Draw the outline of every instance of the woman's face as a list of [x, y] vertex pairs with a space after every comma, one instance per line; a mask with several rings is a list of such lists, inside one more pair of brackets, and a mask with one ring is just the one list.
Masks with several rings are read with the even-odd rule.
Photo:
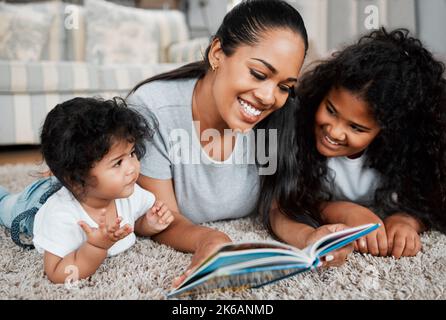
[[224, 121], [231, 129], [244, 131], [250, 129], [277, 109], [283, 107], [289, 95], [290, 88], [294, 86], [303, 63], [305, 54], [305, 47], [301, 36], [296, 33], [286, 29], [276, 29], [264, 33], [257, 44], [253, 46], [245, 45], [238, 47], [232, 56], [226, 56], [221, 49], [219, 41], [215, 41], [210, 53], [210, 62], [218, 67], [214, 73], [213, 94], [218, 111]]
[[356, 95], [342, 88], [332, 88], [326, 97], [322, 101], [317, 110], [315, 117], [315, 127], [316, 147], [320, 154], [327, 157], [337, 157], [341, 156], [354, 157], [361, 154], [370, 144], [380, 132], [380, 128], [377, 123], [367, 103]]

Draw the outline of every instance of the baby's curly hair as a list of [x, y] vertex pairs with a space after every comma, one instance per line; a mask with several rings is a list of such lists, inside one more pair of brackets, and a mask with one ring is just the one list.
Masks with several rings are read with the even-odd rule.
[[[265, 176], [262, 184], [264, 195], [270, 193], [278, 202], [281, 210], [289, 216], [298, 219], [300, 214], [310, 215], [320, 221], [320, 203], [332, 198], [321, 182], [327, 174], [326, 158], [317, 152], [314, 134], [315, 114], [320, 103], [332, 88], [341, 87], [357, 95], [369, 105], [381, 129], [380, 133], [366, 150], [366, 165], [377, 170], [383, 178], [380, 188], [375, 192], [375, 205], [382, 213], [389, 214], [399, 211], [404, 211], [421, 219], [428, 226], [446, 232], [446, 81], [444, 77], [445, 65], [434, 58], [418, 39], [411, 37], [407, 29], [398, 29], [388, 32], [383, 28], [363, 37], [356, 43], [333, 55], [330, 59], [321, 62], [302, 76], [298, 89], [299, 106], [294, 115], [296, 132], [290, 148], [282, 152], [279, 145], [278, 158], [279, 178]], [[265, 224], [271, 231], [265, 202], [260, 205]], [[279, 171], [287, 172], [288, 178]], [[395, 193], [399, 199], [395, 203]]]
[[82, 98], [78, 97], [57, 105], [48, 114], [44, 122], [41, 132], [41, 149], [44, 160], [55, 177], [72, 192], [74, 187], [82, 193], [85, 188], [90, 171], [96, 162], [100, 161], [107, 153], [115, 142], [122, 140], [135, 144], [135, 153], [138, 159], [144, 156], [146, 150], [144, 141], [152, 137], [154, 131], [144, 117], [127, 106], [123, 99], [116, 97], [111, 100], [105, 100], [97, 98]]

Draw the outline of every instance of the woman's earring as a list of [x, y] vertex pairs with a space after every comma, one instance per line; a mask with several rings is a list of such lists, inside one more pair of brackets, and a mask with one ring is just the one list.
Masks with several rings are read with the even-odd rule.
[[218, 69], [218, 65], [213, 65], [212, 63], [211, 67], [213, 71], [216, 71]]

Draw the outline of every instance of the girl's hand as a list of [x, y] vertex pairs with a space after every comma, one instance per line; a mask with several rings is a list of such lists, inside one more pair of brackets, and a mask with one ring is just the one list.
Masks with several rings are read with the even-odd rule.
[[384, 221], [387, 232], [388, 244], [388, 249], [389, 253], [396, 258], [400, 258], [402, 256], [414, 256], [420, 251], [422, 247], [420, 237], [416, 230], [408, 223], [404, 220], [405, 218], [397, 214], [395, 214], [386, 218]]
[[178, 287], [190, 274], [194, 272], [196, 268], [202, 264], [210, 255], [217, 251], [220, 246], [226, 243], [233, 242], [226, 234], [218, 231], [214, 231], [206, 237], [207, 240], [201, 243], [195, 252], [191, 262], [189, 266], [184, 273], [175, 279], [172, 284], [174, 288]]
[[124, 238], [128, 235], [133, 232], [132, 227], [128, 224], [127, 224], [120, 228], [121, 217], [117, 217], [114, 224], [110, 227], [107, 227], [106, 224], [105, 213], [102, 213], [99, 219], [99, 228], [91, 228], [86, 222], [82, 221], [78, 222], [81, 227], [86, 234], [88, 243], [94, 246], [102, 249], [107, 250], [111, 247], [118, 241]]
[[165, 229], [174, 221], [174, 217], [172, 213], [164, 203], [160, 201], [156, 201], [152, 208], [147, 212], [145, 216], [145, 220], [151, 230], [151, 233], [155, 234], [159, 233]]
[[[348, 256], [353, 250], [353, 244], [349, 244], [349, 245], [329, 253], [323, 258], [322, 263], [322, 267], [334, 267], [341, 266], [346, 260]], [[315, 242], [324, 236], [331, 233], [343, 230], [349, 227], [345, 225], [341, 224], [330, 224], [328, 225], [324, 225], [316, 229], [307, 236], [306, 243], [307, 246]]]
[[358, 212], [353, 213], [348, 216], [346, 223], [349, 227], [355, 227], [364, 224], [375, 223], [379, 223], [380, 227], [376, 230], [361, 238], [355, 241], [354, 246], [354, 250], [363, 253], [367, 253], [371, 254], [375, 256], [388, 256], [388, 247], [386, 230], [385, 226], [383, 222], [379, 217], [369, 210], [366, 210], [358, 210]]

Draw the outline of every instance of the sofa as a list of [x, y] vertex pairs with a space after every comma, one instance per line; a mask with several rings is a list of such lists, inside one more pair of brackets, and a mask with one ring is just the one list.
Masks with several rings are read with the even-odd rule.
[[134, 85], [151, 76], [177, 67], [185, 63], [201, 59], [202, 53], [208, 44], [209, 38], [190, 39], [185, 17], [182, 12], [174, 10], [150, 10], [126, 7], [101, 0], [85, 0], [83, 6], [68, 4], [58, 0], [23, 4], [13, 4], [0, 2], [0, 146], [13, 145], [38, 144], [40, 128], [46, 115], [56, 104], [76, 96], [99, 96], [105, 98], [116, 96], [125, 97]]

